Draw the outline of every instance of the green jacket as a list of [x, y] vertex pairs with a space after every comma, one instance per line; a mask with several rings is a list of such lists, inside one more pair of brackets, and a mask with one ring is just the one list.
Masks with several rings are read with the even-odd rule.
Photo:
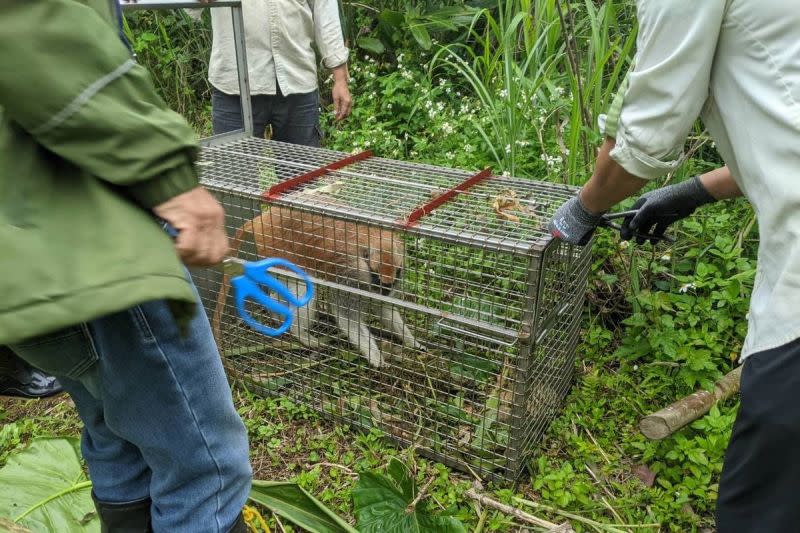
[[190, 318], [196, 297], [167, 235], [155, 223], [149, 209], [198, 185], [194, 161], [198, 147], [191, 127], [158, 97], [147, 71], [135, 63], [119, 38], [112, 0], [1, 0], [0, 5], [0, 261], [0, 345], [14, 343], [30, 337], [80, 323], [154, 299], [170, 299], [179, 322]]

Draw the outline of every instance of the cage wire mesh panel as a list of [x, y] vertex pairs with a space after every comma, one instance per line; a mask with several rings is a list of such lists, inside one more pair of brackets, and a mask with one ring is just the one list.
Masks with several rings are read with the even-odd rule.
[[[487, 479], [516, 480], [540, 437], [560, 407], [570, 386], [590, 251], [553, 241], [544, 227], [555, 209], [576, 191], [571, 187], [416, 164], [248, 138], [202, 148], [200, 164], [203, 184], [225, 205], [229, 234], [243, 260], [282, 255], [307, 271], [317, 283], [318, 294], [307, 307], [299, 309], [290, 333], [273, 339], [252, 331], [237, 318], [227, 280], [214, 269], [194, 273], [219, 346], [231, 376], [255, 392], [285, 395], [334, 419], [365, 429], [374, 427], [403, 444], [414, 445], [430, 457]], [[276, 270], [275, 274], [294, 290], [296, 281]], [[268, 324], [273, 319], [254, 308], [250, 311]]]

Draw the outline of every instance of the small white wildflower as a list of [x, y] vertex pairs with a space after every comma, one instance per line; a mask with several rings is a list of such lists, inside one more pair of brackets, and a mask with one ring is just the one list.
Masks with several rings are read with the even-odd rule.
[[504, 99], [507, 98], [508, 94], [508, 91], [505, 89], [501, 89], [498, 94], [500, 98]]
[[393, 104], [392, 103], [388, 103], [387, 105], [387, 109], [391, 110], [393, 108]]
[[670, 262], [671, 260], [671, 254], [667, 253], [663, 254], [660, 259], [663, 262]]
[[510, 172], [506, 170], [504, 171], [503, 171], [501, 175], [504, 177], [508, 177], [510, 176]]
[[637, 368], [639, 368], [637, 364], [634, 364], [633, 369], [635, 371], [639, 369]]
[[629, 241], [620, 241], [618, 246], [620, 250], [626, 250], [630, 245]]
[[697, 286], [693, 283], [687, 283], [682, 285], [679, 289], [679, 293], [684, 294], [688, 292], [689, 290], [697, 288], [695, 287]]
[[448, 122], [444, 122], [442, 125], [442, 131], [446, 134], [452, 134], [454, 130], [453, 126]]
[[447, 158], [448, 159], [450, 160], [455, 159], [455, 154], [451, 151], [449, 151], [445, 154]]
[[371, 145], [371, 141], [367, 140], [363, 142], [365, 147], [369, 147]]
[[511, 152], [511, 145], [509, 144], [507, 144], [505, 148], [505, 152], [508, 154], [512, 153]]
[[444, 78], [440, 78], [439, 80], [439, 84], [440, 86], [444, 86], [446, 84], [446, 80]]
[[467, 153], [472, 153], [475, 149], [475, 147], [470, 144], [466, 144], [464, 147], [464, 151]]

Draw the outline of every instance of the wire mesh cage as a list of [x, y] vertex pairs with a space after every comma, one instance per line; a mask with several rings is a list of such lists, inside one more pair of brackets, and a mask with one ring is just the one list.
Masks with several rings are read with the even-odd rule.
[[[202, 182], [226, 207], [229, 233], [240, 258], [285, 257], [305, 270], [314, 280], [318, 290], [310, 305], [299, 309], [290, 333], [276, 339], [259, 335], [240, 322], [229, 294], [227, 278], [214, 269], [193, 273], [231, 378], [257, 393], [286, 396], [336, 420], [364, 429], [376, 428], [389, 437], [443, 463], [495, 480], [516, 480], [570, 387], [590, 250], [553, 241], [543, 227], [558, 205], [576, 192], [571, 187], [378, 158], [369, 153], [351, 154], [243, 137], [206, 146], [201, 153]], [[295, 279], [274, 271], [293, 291]]]

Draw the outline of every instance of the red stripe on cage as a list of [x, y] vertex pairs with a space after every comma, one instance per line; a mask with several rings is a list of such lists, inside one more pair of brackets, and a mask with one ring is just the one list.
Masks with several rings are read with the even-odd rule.
[[482, 171], [474, 175], [452, 188], [437, 196], [428, 202], [414, 209], [406, 219], [398, 221], [408, 227], [414, 225], [418, 220], [443, 204], [454, 198], [457, 194], [465, 192], [473, 186], [491, 177], [491, 168], [487, 167]]
[[303, 174], [288, 179], [274, 185], [270, 189], [263, 193], [262, 197], [268, 201], [273, 201], [279, 198], [286, 191], [311, 181], [331, 172], [345, 167], [352, 164], [373, 157], [373, 153], [370, 149], [341, 159]]

